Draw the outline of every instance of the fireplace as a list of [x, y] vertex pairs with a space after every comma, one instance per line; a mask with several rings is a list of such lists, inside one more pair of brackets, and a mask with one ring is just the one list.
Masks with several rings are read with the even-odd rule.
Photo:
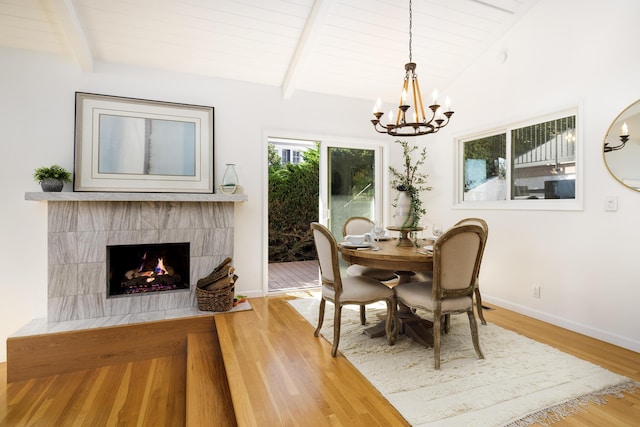
[[[168, 311], [196, 308], [198, 303], [195, 292], [197, 280], [208, 275], [215, 266], [228, 257], [233, 257], [234, 231], [234, 203], [247, 201], [247, 196], [239, 194], [197, 194], [81, 192], [33, 192], [24, 194], [26, 200], [47, 201], [48, 231], [48, 289], [47, 322], [56, 322], [86, 319], [99, 319], [110, 316], [132, 315], [131, 319], [146, 318], [148, 313], [174, 315]], [[107, 247], [141, 245], [165, 245], [176, 242], [187, 242], [189, 246], [189, 264], [180, 274], [187, 288], [168, 291], [139, 293], [135, 296], [120, 295], [109, 296], [110, 290], [107, 285]], [[134, 254], [134, 267], [125, 267], [124, 273], [138, 267], [139, 255]], [[162, 261], [176, 269], [178, 261]]]
[[106, 258], [107, 284], [107, 297], [167, 291], [188, 290], [190, 281], [190, 262], [189, 258], [190, 250], [190, 242], [181, 243], [145, 244], [117, 245], [107, 246]]

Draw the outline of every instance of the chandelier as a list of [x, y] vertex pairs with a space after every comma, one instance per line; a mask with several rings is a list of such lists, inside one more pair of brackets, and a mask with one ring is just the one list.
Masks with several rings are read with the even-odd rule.
[[[393, 111], [389, 112], [388, 122], [385, 126], [380, 120], [384, 114], [380, 111], [382, 102], [379, 97], [373, 109], [373, 114], [376, 118], [371, 120], [376, 131], [380, 133], [386, 133], [393, 136], [419, 136], [437, 132], [448, 124], [450, 118], [454, 113], [450, 108], [450, 101], [447, 96], [444, 112], [438, 102], [438, 91], [434, 90], [432, 104], [428, 106], [428, 112], [429, 118], [427, 119], [416, 72], [416, 65], [412, 60], [412, 1], [409, 0], [409, 62], [405, 64], [405, 74], [401, 96], [396, 117], [394, 118]], [[411, 98], [413, 98], [413, 111], [412, 109]]]

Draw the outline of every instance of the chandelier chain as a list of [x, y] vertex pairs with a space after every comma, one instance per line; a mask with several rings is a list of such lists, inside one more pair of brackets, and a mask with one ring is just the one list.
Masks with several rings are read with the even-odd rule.
[[409, 54], [409, 61], [411, 64], [412, 60], [412, 0], [410, 0], [409, 3]]

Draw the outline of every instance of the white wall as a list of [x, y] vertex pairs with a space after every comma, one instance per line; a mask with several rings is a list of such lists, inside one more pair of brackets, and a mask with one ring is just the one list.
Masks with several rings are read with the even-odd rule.
[[[640, 2], [629, 0], [602, 2], [574, 0], [542, 0], [505, 37], [493, 46], [449, 88], [456, 110], [452, 124], [429, 143], [432, 175], [435, 190], [424, 199], [432, 216], [450, 224], [465, 216], [481, 216], [488, 220], [490, 231], [481, 277], [481, 291], [486, 300], [640, 352], [640, 313], [637, 302], [640, 298], [640, 267], [637, 244], [640, 233], [637, 220], [640, 209], [640, 194], [620, 185], [608, 172], [603, 161], [602, 146], [609, 125], [623, 109], [640, 97], [640, 57], [638, 53]], [[583, 153], [584, 210], [570, 212], [454, 209], [453, 199], [453, 138], [495, 126], [562, 110], [574, 106], [581, 107], [579, 139]], [[617, 212], [604, 212], [605, 196], [618, 196]], [[532, 285], [541, 285], [541, 299], [532, 298]], [[496, 59], [502, 48], [508, 52], [508, 59], [502, 64]]]
[[[489, 221], [490, 233], [480, 284], [486, 300], [632, 349], [640, 352], [640, 315], [638, 311], [640, 266], [636, 259], [636, 242], [640, 234], [635, 222], [640, 206], [640, 194], [623, 187], [609, 175], [602, 161], [602, 141], [609, 125], [623, 108], [640, 97], [639, 60], [636, 43], [640, 38], [640, 27], [634, 22], [640, 14], [640, 3], [635, 0], [612, 0], [606, 3], [575, 0], [542, 0], [526, 17], [459, 78], [455, 87], [439, 89], [453, 98], [456, 113], [451, 125], [438, 134], [417, 139], [429, 147], [428, 170], [433, 191], [424, 196], [429, 218], [450, 225], [464, 216], [483, 216]], [[0, 339], [3, 343], [8, 335], [32, 319], [46, 315], [46, 203], [24, 201], [24, 191], [40, 191], [30, 177], [34, 167], [56, 163], [73, 170], [74, 91], [81, 91], [215, 106], [216, 182], [221, 182], [225, 162], [235, 163], [249, 201], [236, 206], [235, 265], [240, 275], [237, 292], [261, 296], [264, 276], [262, 236], [264, 173], [264, 129], [281, 129], [297, 133], [381, 140], [369, 123], [372, 103], [296, 92], [291, 100], [282, 100], [280, 89], [109, 64], [97, 63], [93, 73], [81, 73], [72, 61], [54, 56], [0, 48], [0, 146], [4, 161], [0, 173], [2, 208], [0, 226]], [[580, 138], [584, 152], [584, 210], [576, 212], [469, 210], [453, 209], [453, 137], [524, 118], [553, 112], [578, 104], [582, 107]], [[618, 196], [619, 211], [604, 212], [604, 197]], [[501, 48], [508, 49], [508, 60], [502, 65], [494, 59]], [[530, 297], [533, 283], [542, 286], [541, 299]], [[5, 346], [1, 346], [0, 361], [6, 360]], [[397, 162], [400, 151], [394, 146], [391, 151]]]
[[[262, 132], [267, 128], [283, 129], [321, 137], [327, 133], [356, 138], [368, 138], [372, 136], [370, 120], [371, 103], [340, 98], [298, 93], [284, 101], [278, 88], [110, 64], [98, 63], [93, 73], [82, 73], [71, 60], [38, 53], [0, 48], [0, 145], [3, 161], [0, 171], [0, 198], [2, 202], [0, 228], [0, 343], [0, 361], [6, 360], [5, 338], [32, 319], [46, 317], [47, 277], [46, 234], [47, 230], [46, 202], [24, 201], [24, 192], [41, 190], [31, 177], [35, 167], [57, 163], [73, 171], [74, 147], [74, 92], [79, 91], [211, 106], [215, 106], [215, 183], [221, 182], [226, 163], [236, 163], [240, 182], [248, 196], [248, 202], [236, 204], [236, 231], [234, 264], [240, 277], [235, 291], [251, 296], [263, 296], [263, 252], [261, 226], [263, 218], [263, 178], [266, 166], [266, 147]], [[63, 191], [72, 191], [68, 183]], [[330, 133], [324, 126], [331, 123]]]

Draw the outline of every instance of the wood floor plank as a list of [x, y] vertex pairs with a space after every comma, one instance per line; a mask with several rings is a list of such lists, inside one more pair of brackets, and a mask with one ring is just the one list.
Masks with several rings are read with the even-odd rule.
[[196, 334], [189, 334], [188, 339], [186, 374], [187, 381], [186, 394], [186, 425], [193, 427], [203, 426], [216, 427], [232, 427], [236, 425], [234, 413], [217, 339], [217, 334], [209, 333], [200, 333]]
[[[283, 298], [251, 300], [254, 310], [237, 315], [216, 317], [216, 323], [233, 401], [239, 426], [288, 425], [299, 425], [302, 420], [313, 420], [314, 425], [387, 426], [409, 425], [400, 415], [382, 396], [344, 357], [332, 358], [330, 354], [330, 346], [325, 339], [313, 337], [313, 328], [308, 322], [299, 316]], [[371, 417], [371, 408], [381, 408], [375, 417]], [[251, 329], [240, 326], [251, 324]]]
[[121, 409], [125, 404], [127, 400], [127, 392], [131, 383], [133, 364], [128, 362], [117, 385], [118, 389], [117, 388], [115, 399], [107, 418], [107, 425], [116, 425], [121, 424], [122, 413]]
[[[184, 426], [184, 356], [176, 356], [105, 367], [16, 382], [2, 384], [6, 404], [0, 407], [0, 426], [20, 427], [25, 426], [60, 427], [84, 426]], [[6, 364], [1, 364], [2, 372], [6, 372]]]

